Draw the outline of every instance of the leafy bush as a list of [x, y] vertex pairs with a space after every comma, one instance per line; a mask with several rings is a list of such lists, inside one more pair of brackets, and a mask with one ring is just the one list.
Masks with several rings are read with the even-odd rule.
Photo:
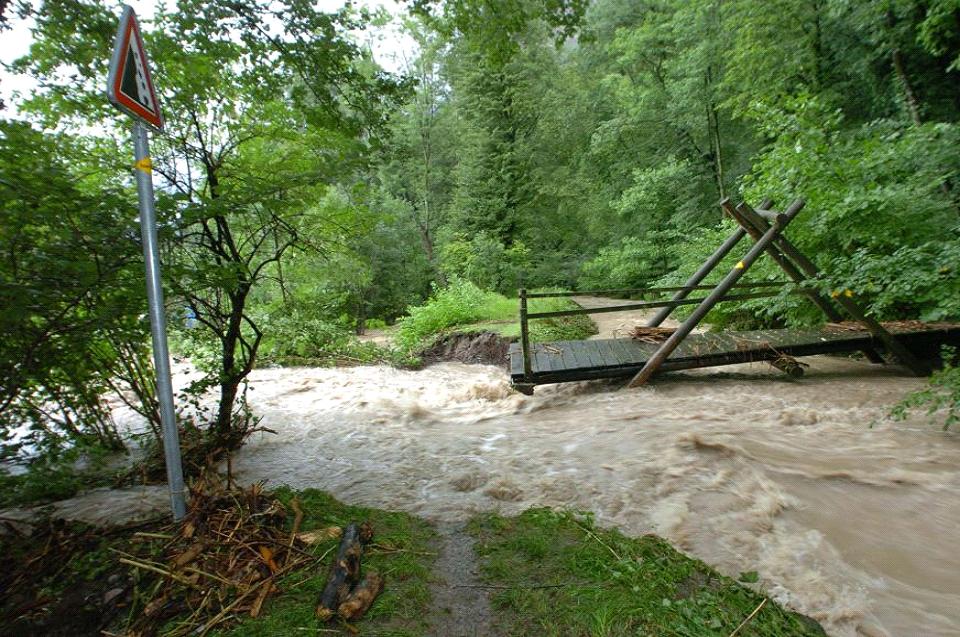
[[[396, 339], [401, 351], [411, 352], [428, 343], [430, 339], [454, 327], [472, 331], [493, 331], [507, 338], [516, 339], [520, 334], [518, 301], [493, 292], [482, 290], [470, 282], [457, 279], [446, 288], [438, 289], [427, 303], [421, 306], [409, 308], [409, 315], [400, 321]], [[596, 333], [596, 327], [587, 315], [571, 316], [532, 320], [529, 324], [531, 342], [559, 340], [578, 340]], [[535, 298], [528, 301], [529, 312], [545, 312], [571, 309], [580, 307], [567, 298]]]
[[602, 248], [597, 256], [583, 265], [578, 284], [579, 289], [620, 289], [644, 287], [675, 269], [678, 265], [680, 252], [675, 248], [681, 235], [675, 230], [650, 231], [642, 237], [634, 236], [624, 237], [619, 243], [609, 247]]
[[910, 411], [926, 407], [926, 413], [931, 416], [943, 410], [944, 414], [943, 429], [947, 430], [953, 425], [960, 423], [960, 364], [960, 359], [956, 348], [945, 346], [943, 352], [944, 367], [932, 374], [927, 387], [911, 394], [895, 406], [892, 412], [893, 417], [899, 420], [905, 419]]
[[530, 268], [531, 253], [524, 243], [518, 240], [508, 247], [486, 232], [482, 231], [470, 238], [460, 234], [441, 249], [441, 269], [449, 279], [460, 278], [471, 282], [480, 288], [506, 292], [515, 291], [519, 286], [522, 273]]
[[45, 454], [38, 456], [26, 465], [26, 470], [16, 474], [0, 473], [0, 507], [19, 506], [60, 500], [72, 497], [81, 490], [110, 483], [112, 477], [105, 465], [105, 460], [110, 451], [100, 446], [83, 446], [70, 448], [56, 456]]
[[390, 352], [370, 342], [362, 342], [358, 340], [352, 330], [341, 324], [315, 316], [304, 316], [303, 312], [292, 310], [283, 314], [275, 313], [262, 317], [260, 322], [265, 333], [260, 352], [259, 364], [302, 365], [330, 365], [353, 362], [358, 363], [370, 363], [392, 360]]
[[432, 296], [424, 305], [408, 308], [409, 315], [398, 322], [399, 328], [396, 339], [402, 349], [411, 350], [431, 336], [438, 334], [450, 327], [488, 320], [495, 320], [513, 316], [516, 312], [516, 303], [497, 293], [483, 290], [470, 281], [456, 278], [445, 288], [437, 288]]

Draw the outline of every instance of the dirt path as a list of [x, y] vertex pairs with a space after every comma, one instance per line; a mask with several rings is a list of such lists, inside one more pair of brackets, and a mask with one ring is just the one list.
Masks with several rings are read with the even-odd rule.
[[[599, 332], [591, 339], [604, 339], [626, 337], [636, 325], [645, 325], [655, 311], [649, 310], [630, 310], [632, 311], [615, 312], [589, 315], [597, 326]], [[630, 300], [591, 296], [576, 296], [571, 299], [583, 307], [588, 309], [628, 304], [632, 302]], [[663, 327], [676, 327], [679, 323], [671, 318], [662, 323]]]
[[437, 525], [439, 552], [433, 571], [434, 582], [431, 586], [433, 612], [429, 620], [431, 628], [429, 637], [500, 637], [493, 627], [493, 615], [490, 605], [487, 589], [483, 588], [477, 577], [478, 566], [474, 548], [474, 540], [460, 523], [442, 523]]

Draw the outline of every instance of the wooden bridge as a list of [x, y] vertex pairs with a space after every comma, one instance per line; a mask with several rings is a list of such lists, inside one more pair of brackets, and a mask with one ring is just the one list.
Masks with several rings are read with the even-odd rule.
[[[606, 378], [632, 377], [629, 387], [645, 384], [654, 374], [661, 372], [768, 360], [788, 373], [801, 374], [803, 369], [792, 357], [860, 351], [873, 363], [887, 363], [884, 355], [920, 376], [929, 373], [943, 344], [960, 346], [960, 324], [926, 324], [915, 321], [881, 324], [861, 310], [853, 290], [839, 289], [827, 297], [801, 283], [820, 276], [818, 269], [781, 233], [805, 205], [798, 199], [782, 213], [770, 209], [772, 203], [766, 199], [756, 211], [743, 202], [735, 208], [726, 199], [719, 205], [740, 226], [682, 286], [635, 290], [535, 293], [520, 290], [521, 339], [510, 348], [510, 372], [513, 385], [523, 393], [532, 393], [535, 385]], [[530, 344], [529, 320], [640, 309], [660, 309], [648, 322], [647, 327], [657, 327], [680, 305], [696, 305], [692, 313], [672, 332], [665, 331], [662, 342], [629, 338]], [[791, 283], [796, 284], [788, 293], [805, 295], [831, 322], [818, 330], [774, 330], [692, 333], [710, 310], [718, 304], [774, 296]], [[528, 311], [528, 299], [614, 292], [645, 295], [673, 293], [669, 300], [641, 301], [618, 306], [533, 313]], [[783, 270], [792, 281], [740, 283], [741, 278], [762, 254], [768, 254]], [[701, 283], [747, 234], [755, 243], [718, 284], [705, 286]], [[687, 298], [697, 290], [709, 291], [704, 297]], [[838, 307], [852, 320], [846, 323]]]

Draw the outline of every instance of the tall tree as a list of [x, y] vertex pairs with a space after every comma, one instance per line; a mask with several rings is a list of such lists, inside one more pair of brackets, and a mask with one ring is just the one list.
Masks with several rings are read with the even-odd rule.
[[[383, 105], [397, 90], [396, 84], [363, 62], [363, 53], [345, 36], [347, 30], [363, 27], [363, 19], [346, 12], [322, 14], [307, 0], [290, 0], [269, 5], [240, 1], [227, 4], [205, 0], [181, 0], [168, 11], [160, 11], [144, 37], [156, 68], [155, 79], [162, 93], [167, 129], [155, 142], [155, 170], [161, 177], [160, 217], [170, 242], [169, 272], [173, 275], [171, 304], [186, 304], [220, 345], [220, 355], [208, 381], [219, 385], [220, 399], [212, 427], [218, 438], [235, 440], [248, 423], [237, 400], [239, 388], [253, 365], [263, 333], [247, 309], [251, 291], [290, 249], [320, 243], [299, 233], [300, 217], [335, 179], [347, 177], [363, 163], [363, 151], [376, 141], [384, 119]], [[77, 2], [44, 3], [36, 13], [35, 43], [17, 68], [33, 73], [47, 87], [24, 106], [51, 126], [71, 115], [88, 122], [112, 121], [99, 94], [116, 19], [104, 4]], [[81, 82], [63, 83], [64, 68]]]

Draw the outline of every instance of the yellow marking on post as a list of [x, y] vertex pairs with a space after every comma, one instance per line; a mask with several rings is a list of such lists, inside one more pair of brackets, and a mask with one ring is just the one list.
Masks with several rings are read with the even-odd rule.
[[134, 167], [137, 169], [149, 174], [152, 172], [152, 161], [150, 157], [145, 157], [135, 162]]
[[853, 293], [850, 289], [846, 289], [844, 292], [844, 294], [847, 298], [851, 298], [853, 297]]
[[840, 296], [840, 292], [837, 290], [835, 290], [831, 292], [830, 296], [835, 299], [839, 297]]
[[735, 269], [741, 270], [745, 268], [745, 265], [743, 261], [738, 261], [738, 262], [735, 267]]

